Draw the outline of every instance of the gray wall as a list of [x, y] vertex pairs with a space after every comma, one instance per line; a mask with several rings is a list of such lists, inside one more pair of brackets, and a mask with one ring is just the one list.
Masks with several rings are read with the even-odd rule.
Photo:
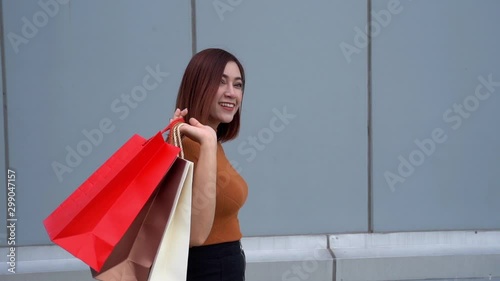
[[[248, 203], [241, 213], [242, 227], [246, 235], [272, 235], [367, 231], [367, 140], [366, 49], [357, 60], [348, 65], [338, 47], [339, 41], [352, 39], [351, 26], [366, 25], [366, 1], [318, 1], [314, 3], [301, 1], [286, 1], [286, 12], [280, 12], [285, 8], [283, 2], [265, 1], [233, 1], [241, 4], [223, 13], [217, 13], [211, 1], [197, 1], [197, 44], [199, 50], [212, 46], [216, 46], [234, 50], [241, 58], [247, 70], [248, 87], [245, 94], [242, 130], [239, 139], [228, 146], [228, 152], [237, 162], [250, 187]], [[272, 130], [270, 123], [276, 115], [275, 111], [285, 111], [291, 115], [281, 130]], [[257, 138], [259, 145], [251, 145], [249, 140], [253, 137]]]
[[[367, 25], [367, 1], [196, 1], [196, 37], [191, 34], [192, 11], [189, 1], [147, 1], [141, 2], [61, 1], [57, 10], [16, 50], [9, 41], [9, 33], [23, 35], [23, 16], [30, 21], [43, 10], [37, 1], [3, 0], [3, 16], [8, 115], [9, 166], [18, 171], [18, 245], [49, 244], [41, 221], [133, 133], [150, 136], [165, 125], [171, 114], [181, 76], [192, 54], [192, 43], [200, 50], [209, 47], [223, 47], [238, 56], [246, 68], [248, 85], [243, 106], [242, 130], [238, 139], [227, 144], [226, 153], [249, 183], [250, 195], [240, 217], [243, 233], [248, 236], [366, 232], [372, 216], [374, 231], [392, 231], [500, 228], [500, 219], [491, 215], [500, 211], [498, 201], [500, 189], [494, 175], [500, 168], [499, 131], [494, 129], [500, 118], [497, 111], [499, 86], [455, 131], [443, 117], [446, 110], [473, 94], [481, 76], [500, 80], [498, 35], [500, 2], [494, 0], [390, 1], [372, 1], [373, 18], [371, 50], [360, 33]], [[431, 137], [434, 128], [442, 128], [447, 137], [410, 175], [391, 189], [383, 174], [389, 171], [398, 176], [399, 154], [406, 158], [417, 147], [414, 141]], [[148, 73], [146, 67], [157, 68], [170, 74], [131, 107], [121, 101], [121, 95], [130, 95]], [[82, 132], [99, 128], [99, 122], [110, 122], [114, 128], [86, 152], [87, 137]], [[78, 149], [86, 155], [72, 164], [67, 161], [68, 150]], [[58, 178], [52, 166], [55, 161], [72, 169]], [[367, 135], [370, 124], [373, 135]]]
[[[18, 186], [18, 224], [17, 239], [19, 244], [45, 244], [49, 241], [42, 224], [44, 218], [106, 159], [135, 132], [148, 137], [164, 127], [170, 118], [181, 75], [191, 55], [191, 35], [190, 4], [185, 1], [158, 1], [145, 2], [127, 1], [119, 5], [115, 2], [89, 1], [72, 1], [68, 4], [58, 5], [58, 10], [27, 44], [20, 45], [17, 54], [7, 39], [5, 43], [9, 118], [9, 137], [10, 166], [19, 171]], [[22, 18], [32, 19], [34, 14], [42, 10], [37, 1], [8, 1], [3, 1], [5, 36], [10, 32], [21, 34], [23, 25]], [[154, 86], [144, 95], [134, 92], [139, 99], [128, 104], [120, 99], [122, 95], [131, 96], [135, 86], [142, 86], [144, 76], [148, 75], [148, 66], [170, 74], [157, 80], [151, 79], [146, 82]], [[102, 133], [102, 140], [96, 135], [90, 151], [84, 145], [90, 143], [82, 131], [98, 130], [101, 122], [111, 122], [112, 132]], [[51, 166], [54, 161], [66, 166], [72, 171], [62, 174], [59, 179]], [[86, 154], [79, 162], [74, 158], [67, 160], [68, 150], [79, 150]]]
[[[373, 116], [373, 211], [375, 231], [447, 230], [468, 229], [496, 229], [500, 228], [499, 206], [500, 190], [498, 175], [500, 168], [500, 136], [499, 125], [500, 87], [500, 41], [498, 37], [500, 2], [495, 0], [465, 1], [444, 0], [436, 1], [402, 1], [401, 12], [372, 40]], [[490, 75], [497, 85], [491, 89], [481, 86], [477, 98], [475, 93], [482, 77], [487, 80]], [[390, 1], [373, 1], [373, 10], [378, 11], [385, 9]], [[386, 171], [401, 178], [393, 181], [392, 189], [385, 176]], [[408, 167], [398, 171], [398, 167], [406, 161]], [[424, 143], [426, 148], [420, 148], [417, 142]], [[463, 117], [459, 108], [455, 106], [463, 106]]]

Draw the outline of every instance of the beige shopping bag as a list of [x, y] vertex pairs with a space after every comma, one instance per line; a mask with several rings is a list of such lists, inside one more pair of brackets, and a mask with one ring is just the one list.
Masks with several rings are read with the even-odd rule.
[[189, 247], [190, 236], [191, 216], [192, 187], [193, 169], [193, 163], [189, 161], [181, 159], [175, 160], [185, 162], [186, 169], [184, 169], [186, 174], [183, 187], [179, 189], [180, 193], [174, 204], [176, 207], [171, 213], [154, 262], [150, 272], [149, 281], [185, 281], [187, 274], [187, 266]]

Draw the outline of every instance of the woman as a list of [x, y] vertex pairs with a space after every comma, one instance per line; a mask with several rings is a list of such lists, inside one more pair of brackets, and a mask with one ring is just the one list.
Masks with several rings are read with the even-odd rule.
[[184, 157], [194, 163], [192, 217], [187, 280], [227, 280], [236, 281], [244, 279], [246, 261], [240, 242], [242, 236], [237, 215], [246, 199], [248, 190], [245, 181], [233, 168], [226, 157], [221, 143], [234, 139], [239, 133], [241, 109], [245, 80], [243, 67], [235, 56], [221, 49], [207, 49], [194, 55], [186, 69], [180, 86], [173, 118], [183, 117], [189, 125], [181, 127], [180, 131], [183, 136]]

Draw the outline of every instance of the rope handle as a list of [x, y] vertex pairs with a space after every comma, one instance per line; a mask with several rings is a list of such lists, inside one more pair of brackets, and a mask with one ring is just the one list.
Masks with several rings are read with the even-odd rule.
[[185, 122], [183, 117], [179, 117], [175, 119], [170, 122], [161, 132], [161, 134], [162, 134], [168, 131], [168, 130], [172, 130], [172, 128], [176, 125], [180, 123], [184, 123]]
[[166, 139], [166, 142], [170, 144], [180, 148], [179, 154], [178, 156], [183, 159], [184, 159], [184, 155], [182, 143], [182, 137], [180, 131], [180, 127], [184, 125], [185, 125], [183, 117], [179, 117], [171, 121], [169, 125], [161, 131], [162, 134], [168, 131], [170, 131]]
[[180, 131], [180, 127], [181, 127], [186, 124], [184, 123], [176, 123], [171, 131], [172, 135], [173, 135], [172, 140], [173, 145], [178, 147], [180, 148], [179, 155], [180, 158], [184, 159], [184, 155], [182, 141], [182, 137]]

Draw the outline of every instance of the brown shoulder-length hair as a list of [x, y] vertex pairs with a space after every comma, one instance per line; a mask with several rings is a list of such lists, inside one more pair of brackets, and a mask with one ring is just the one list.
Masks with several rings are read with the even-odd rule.
[[[230, 53], [222, 49], [210, 48], [199, 52], [193, 56], [186, 68], [180, 85], [176, 103], [176, 107], [181, 109], [188, 108], [188, 113], [185, 118], [187, 122], [192, 116], [203, 124], [207, 124], [209, 117], [211, 105], [219, 88], [220, 83], [226, 64], [231, 61], [236, 63], [240, 71], [243, 85], [242, 89], [242, 93], [244, 92], [245, 80], [245, 76], [243, 67], [237, 58]], [[219, 141], [224, 142], [234, 139], [238, 135], [240, 126], [241, 105], [230, 123], [220, 123], [217, 129], [217, 137]]]

